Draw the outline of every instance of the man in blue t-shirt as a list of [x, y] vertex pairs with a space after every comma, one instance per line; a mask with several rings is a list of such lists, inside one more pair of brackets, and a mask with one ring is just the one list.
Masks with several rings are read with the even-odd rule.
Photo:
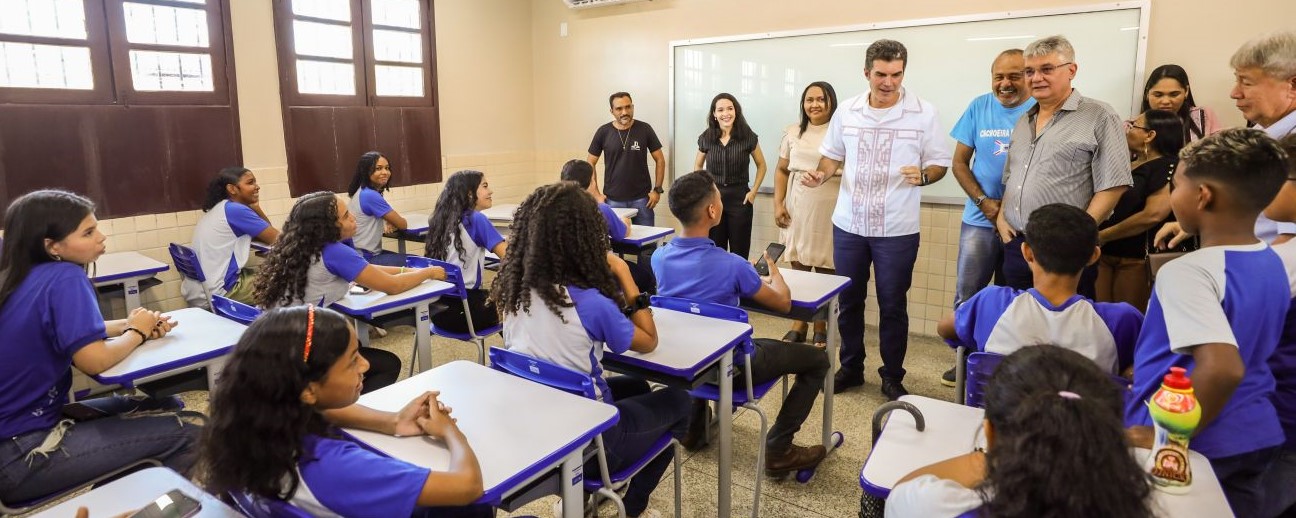
[[[697, 171], [676, 179], [668, 198], [669, 209], [683, 226], [679, 236], [658, 250], [651, 259], [654, 272], [659, 279], [659, 295], [736, 306], [743, 297], [773, 311], [788, 312], [791, 308], [790, 291], [776, 265], [765, 256], [769, 269], [769, 278], [763, 281], [753, 265], [744, 258], [721, 249], [708, 237], [710, 229], [719, 223], [723, 210], [723, 201], [712, 176], [704, 171]], [[765, 471], [770, 475], [816, 466], [827, 452], [823, 445], [804, 447], [793, 444], [793, 437], [809, 414], [822, 387], [830, 365], [826, 351], [812, 345], [763, 339], [755, 341], [755, 350], [745, 368], [750, 369], [753, 382], [757, 384], [794, 374], [795, 380], [766, 439]], [[702, 442], [704, 426], [708, 420], [705, 401], [695, 400], [694, 414], [683, 444], [693, 450]], [[735, 387], [742, 386], [745, 376], [736, 375]]]
[[[953, 175], [968, 196], [963, 213], [957, 262], [957, 280], [955, 309], [989, 283], [993, 275], [999, 278], [1003, 259], [1002, 248], [992, 222], [997, 218], [1004, 189], [1002, 178], [1011, 132], [1018, 118], [1036, 104], [1026, 87], [1023, 52], [1019, 49], [1009, 49], [1000, 53], [992, 64], [992, 91], [973, 100], [950, 132], [956, 143], [952, 164]], [[942, 384], [954, 386], [954, 369], [949, 369], [942, 378]]]

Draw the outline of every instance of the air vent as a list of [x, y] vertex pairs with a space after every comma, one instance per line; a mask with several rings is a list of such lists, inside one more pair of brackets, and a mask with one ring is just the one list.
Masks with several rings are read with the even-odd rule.
[[566, 5], [572, 9], [582, 9], [600, 7], [610, 6], [614, 5], [646, 1], [644, 0], [563, 0]]

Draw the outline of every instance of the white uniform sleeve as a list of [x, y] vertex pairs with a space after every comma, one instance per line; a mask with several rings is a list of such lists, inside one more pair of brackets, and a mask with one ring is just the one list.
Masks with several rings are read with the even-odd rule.
[[1191, 347], [1209, 343], [1225, 343], [1238, 345], [1222, 303], [1224, 293], [1222, 256], [1215, 256], [1219, 258], [1218, 272], [1211, 272], [1214, 262], [1211, 256], [1199, 257], [1206, 260], [1179, 260], [1168, 263], [1159, 271], [1155, 285], [1156, 297], [1163, 311], [1167, 337], [1172, 351], [1181, 354], [1188, 354]]
[[826, 133], [819, 149], [821, 155], [836, 161], [844, 161], [846, 152], [845, 145], [843, 138], [843, 119], [846, 115], [846, 110], [838, 109], [832, 116]]
[[980, 495], [975, 491], [950, 480], [940, 478], [930, 474], [920, 476], [897, 486], [892, 490], [886, 500], [885, 518], [953, 518], [983, 505]]
[[948, 139], [942, 128], [937, 110], [933, 105], [927, 103], [931, 111], [931, 116], [928, 120], [928, 127], [925, 132], [925, 140], [921, 160], [923, 168], [934, 166], [950, 167], [952, 163], [952, 155]]

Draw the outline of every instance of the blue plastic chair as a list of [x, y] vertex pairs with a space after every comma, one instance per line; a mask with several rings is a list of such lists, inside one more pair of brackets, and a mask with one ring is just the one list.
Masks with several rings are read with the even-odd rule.
[[[997, 353], [981, 352], [969, 354], [965, 365], [961, 364], [956, 367], [961, 372], [955, 377], [960, 380], [958, 394], [962, 399], [961, 403], [965, 405], [984, 409], [984, 392], [995, 370], [1006, 356]], [[1133, 396], [1130, 386], [1130, 380], [1116, 375], [1109, 375], [1110, 379], [1120, 390], [1127, 404]]]
[[175, 243], [169, 243], [168, 249], [176, 269], [186, 278], [198, 282], [202, 287], [209, 309], [213, 295], [208, 289], [205, 283], [206, 278], [203, 272], [199, 261], [193, 249], [189, 247]]
[[92, 480], [44, 496], [29, 500], [16, 502], [6, 502], [0, 501], [0, 516], [6, 516], [22, 514], [49, 502], [80, 490], [146, 467], [159, 467], [163, 466], [162, 462], [154, 459], [144, 459], [100, 476]]
[[[616, 504], [620, 518], [626, 517], [625, 507], [617, 491], [628, 485], [631, 479], [650, 462], [669, 449], [674, 450], [675, 516], [682, 516], [682, 505], [681, 452], [678, 443], [670, 433], [664, 433], [639, 460], [627, 467], [614, 473], [609, 471], [604, 444], [601, 434], [595, 438], [596, 453], [601, 475], [597, 480], [585, 477], [583, 481], [584, 491], [610, 499]], [[560, 390], [595, 400], [602, 400], [595, 390], [595, 383], [590, 375], [523, 354], [503, 349], [492, 347], [489, 352], [492, 368]]]
[[218, 315], [245, 325], [250, 325], [255, 319], [261, 315], [262, 311], [258, 308], [218, 295], [213, 295], [211, 299], [212, 306], [212, 310]]
[[313, 518], [310, 513], [284, 500], [262, 498], [262, 497], [241, 492], [231, 492], [229, 494], [239, 511], [252, 518]]
[[[433, 335], [476, 344], [479, 350], [478, 363], [485, 365], [486, 357], [486, 350], [485, 339], [489, 336], [502, 333], [503, 325], [499, 324], [479, 330], [473, 322], [468, 302], [467, 290], [464, 282], [461, 268], [455, 264], [420, 256], [407, 256], [406, 265], [413, 268], [442, 267], [446, 273], [446, 282], [454, 284], [454, 291], [444, 296], [452, 298], [457, 298], [462, 305], [469, 333], [459, 333], [439, 328], [434, 324], [430, 324], [430, 331]], [[410, 373], [412, 376], [417, 353], [416, 347], [410, 362]]]
[[[754, 383], [750, 369], [744, 369], [746, 391], [733, 393], [733, 405], [754, 411], [760, 418], [759, 444], [756, 468], [753, 513], [753, 518], [758, 517], [761, 484], [765, 453], [764, 445], [768, 434], [768, 418], [758, 404], [781, 378], [772, 379], [758, 384]], [[650, 299], [652, 306], [724, 320], [744, 323], [748, 323], [748, 315], [746, 311], [736, 307], [713, 303], [699, 302], [677, 297], [654, 296]], [[706, 383], [690, 391], [692, 397], [718, 403], [720, 399], [720, 387], [713, 383]], [[737, 347], [734, 365], [745, 365], [751, 360], [755, 347], [751, 339], [747, 336]], [[706, 430], [709, 437], [710, 425], [708, 421]]]

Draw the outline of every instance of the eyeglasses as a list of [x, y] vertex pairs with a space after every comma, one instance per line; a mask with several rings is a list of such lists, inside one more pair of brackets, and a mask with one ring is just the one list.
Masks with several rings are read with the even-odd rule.
[[1150, 129], [1146, 127], [1135, 124], [1135, 119], [1134, 119], [1124, 121], [1125, 127], [1128, 132], [1129, 129], [1136, 128], [1145, 131], [1150, 131]]
[[1041, 66], [1038, 70], [1033, 68], [1026, 68], [1022, 71], [1026, 78], [1030, 78], [1038, 73], [1047, 76], [1051, 76], [1056, 69], [1073, 64], [1073, 62], [1066, 62], [1055, 65], [1049, 64]]

